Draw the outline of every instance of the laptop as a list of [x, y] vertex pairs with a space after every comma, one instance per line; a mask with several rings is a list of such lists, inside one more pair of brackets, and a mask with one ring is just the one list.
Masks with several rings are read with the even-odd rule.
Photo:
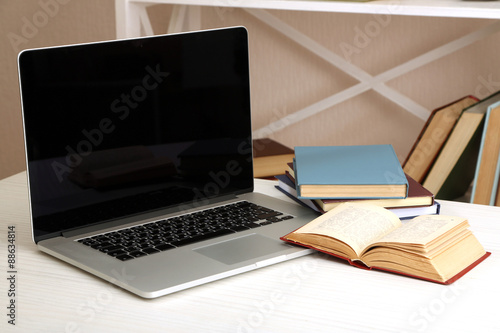
[[248, 48], [248, 36], [244, 26], [209, 30], [21, 51], [18, 60], [24, 127], [33, 240], [40, 250], [91, 273], [142, 297], [154, 298], [310, 253], [308, 250], [286, 244], [278, 238], [314, 219], [317, 213], [301, 206], [254, 192]]

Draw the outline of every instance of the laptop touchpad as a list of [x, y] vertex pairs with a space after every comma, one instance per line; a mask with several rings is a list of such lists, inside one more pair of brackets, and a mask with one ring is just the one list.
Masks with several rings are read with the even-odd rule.
[[252, 234], [231, 240], [208, 246], [195, 249], [194, 251], [228, 265], [259, 257], [284, 250], [290, 247], [290, 245], [280, 241], [269, 238], [256, 234]]

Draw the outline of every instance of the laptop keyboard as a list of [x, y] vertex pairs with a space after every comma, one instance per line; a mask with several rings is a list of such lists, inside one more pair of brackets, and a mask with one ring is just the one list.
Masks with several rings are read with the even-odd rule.
[[89, 246], [118, 259], [124, 261], [160, 252], [212, 238], [254, 228], [273, 223], [291, 219], [292, 216], [246, 201], [241, 201], [236, 203], [161, 220], [77, 240], [81, 244]]

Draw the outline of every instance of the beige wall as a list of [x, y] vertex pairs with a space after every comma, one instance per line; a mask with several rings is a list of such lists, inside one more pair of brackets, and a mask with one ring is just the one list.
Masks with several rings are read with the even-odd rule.
[[[253, 124], [255, 129], [351, 86], [358, 82], [317, 57], [240, 9], [203, 8], [203, 28], [239, 25], [245, 25], [250, 33]], [[372, 75], [381, 73], [416, 56], [491, 23], [487, 20], [313, 13], [303, 13], [288, 11], [271, 11], [274, 15], [318, 41]], [[404, 159], [423, 124], [422, 120], [410, 114], [374, 91], [368, 91], [350, 100], [337, 105], [299, 123], [291, 125], [273, 134], [274, 138], [290, 146], [301, 145], [331, 145], [385, 143], [393, 144], [400, 159]], [[500, 35], [496, 34], [466, 48], [388, 82], [389, 86], [408, 96], [429, 110], [448, 103], [465, 95], [472, 94], [480, 98], [500, 89], [500, 68], [498, 61]], [[43, 9], [37, 0], [14, 1], [0, 0], [0, 27], [3, 43], [0, 53], [0, 91], [2, 103], [0, 110], [0, 178], [25, 169], [16, 66], [16, 51], [8, 37], [8, 33], [22, 34], [23, 24]], [[42, 28], [18, 47], [22, 48], [110, 39], [114, 38], [114, 1], [58, 0], [64, 3]], [[155, 6], [149, 10], [155, 33], [165, 33], [170, 6]], [[379, 22], [379, 29], [361, 46], [359, 32], [374, 26], [374, 22]], [[43, 0], [42, 3], [52, 3], [57, 0]], [[351, 55], [345, 51], [356, 50]]]
[[24, 0], [20, 1], [0, 0], [0, 36], [1, 40], [0, 57], [0, 178], [25, 170], [24, 147], [17, 70], [17, 55], [20, 50], [28, 48], [112, 39], [115, 35], [114, 0]]
[[[378, 74], [493, 22], [485, 20], [429, 18], [396, 16], [386, 17], [367, 15], [312, 13], [302, 13], [290, 11], [275, 11], [274, 15], [323, 44], [336, 53], [349, 59], [352, 63], [372, 75]], [[204, 17], [209, 27], [244, 23], [250, 29], [253, 69], [252, 76], [254, 127], [258, 128], [272, 121], [277, 115], [288, 114], [358, 83], [342, 72], [245, 13], [237, 10], [221, 15], [215, 10], [207, 10]], [[332, 145], [386, 143], [393, 144], [401, 161], [405, 158], [424, 122], [375, 92], [369, 91], [276, 133], [275, 138], [288, 145]], [[466, 47], [466, 48], [388, 82], [388, 86], [395, 88], [429, 110], [439, 107], [468, 94], [473, 94], [482, 99], [500, 88], [500, 69], [498, 57], [500, 45], [500, 33]], [[378, 31], [361, 48], [358, 35], [381, 20], [385, 20]], [[346, 44], [356, 48], [359, 53], [346, 54]]]

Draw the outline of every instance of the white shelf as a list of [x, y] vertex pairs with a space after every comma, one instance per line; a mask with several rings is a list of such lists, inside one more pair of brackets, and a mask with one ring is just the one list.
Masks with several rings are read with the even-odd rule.
[[153, 4], [168, 4], [221, 7], [230, 7], [287, 10], [330, 12], [368, 14], [383, 14], [417, 16], [446, 17], [500, 19], [500, 1], [475, 1], [453, 0], [377, 0], [365, 2], [334, 1], [274, 0], [133, 0], [134, 3]]

